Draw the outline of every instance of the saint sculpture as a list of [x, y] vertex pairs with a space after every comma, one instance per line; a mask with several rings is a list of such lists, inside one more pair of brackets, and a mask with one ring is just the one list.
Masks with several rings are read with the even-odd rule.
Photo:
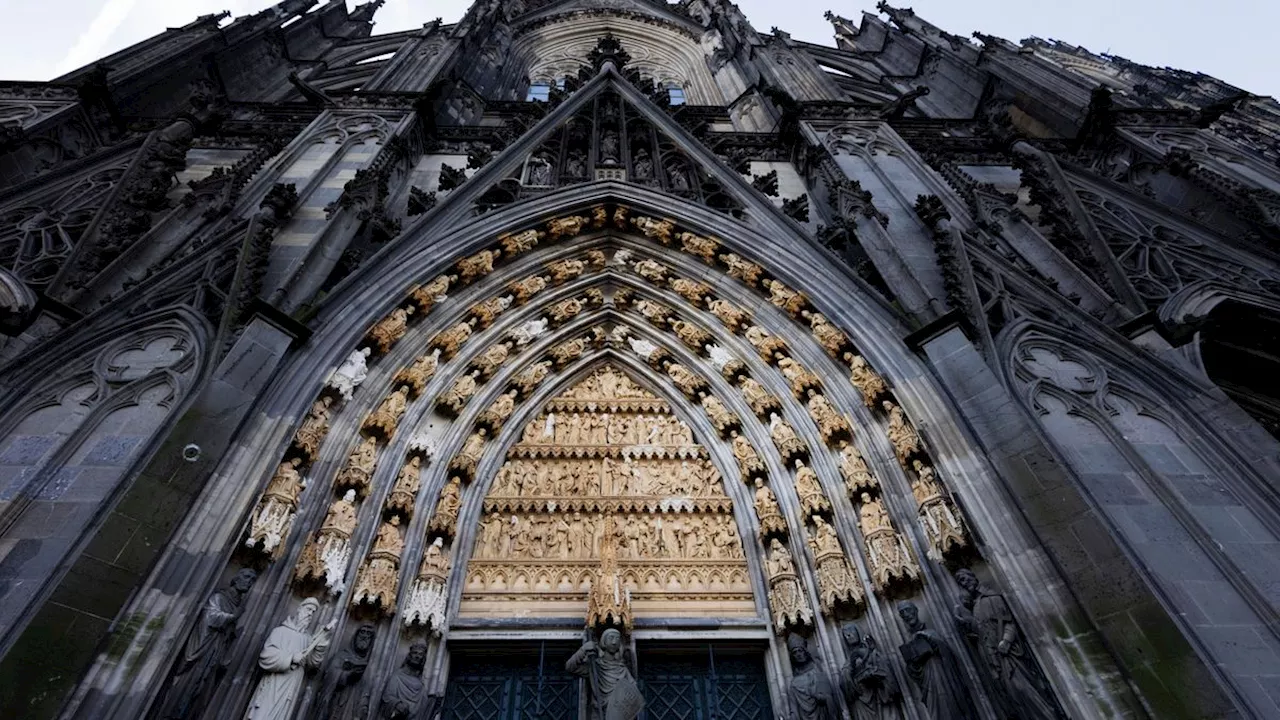
[[919, 616], [919, 610], [913, 603], [903, 602], [898, 605], [898, 611], [909, 637], [908, 641], [900, 646], [900, 652], [906, 665], [908, 674], [917, 689], [928, 720], [975, 720], [977, 714], [962, 671], [950, 647], [944, 639], [926, 626]]
[[367, 716], [369, 696], [358, 697], [360, 684], [369, 663], [369, 657], [376, 632], [374, 625], [364, 622], [356, 630], [352, 637], [350, 645], [331, 665], [312, 716], [316, 720], [354, 720]]
[[[437, 637], [442, 634], [447, 608], [447, 598], [445, 588], [451, 565], [449, 554], [443, 549], [443, 539], [437, 536], [425, 550], [416, 578], [404, 606], [404, 624], [407, 626], [415, 624], [430, 628]], [[501, 520], [494, 528], [501, 530]], [[488, 544], [492, 544], [492, 539], [488, 539]]]
[[280, 465], [265, 491], [252, 518], [246, 546], [258, 549], [274, 558], [278, 558], [284, 547], [282, 541], [288, 535], [297, 507], [298, 497], [304, 484], [298, 469], [302, 459], [295, 457]]
[[246, 568], [238, 571], [226, 588], [214, 591], [201, 607], [194, 627], [188, 636], [172, 673], [159, 717], [165, 720], [184, 720], [197, 717], [203, 712], [211, 690], [217, 686], [226, 669], [225, 662], [229, 651], [238, 633], [237, 622], [242, 612], [245, 598], [257, 577], [255, 571]]
[[373, 546], [358, 573], [351, 601], [353, 606], [363, 603], [379, 608], [386, 614], [390, 614], [394, 608], [394, 603], [398, 587], [400, 561], [404, 543], [399, 527], [400, 521], [399, 516], [394, 515], [379, 527]]
[[797, 720], [838, 720], [841, 716], [840, 710], [826, 675], [819, 663], [811, 656], [806, 639], [802, 636], [794, 633], [788, 636], [787, 641], [788, 651], [792, 666], [792, 676], [789, 692], [796, 715]]
[[323, 579], [332, 594], [339, 595], [344, 588], [343, 580], [351, 554], [351, 536], [356, 526], [355, 490], [347, 490], [343, 497], [335, 501], [330, 507], [320, 529], [315, 536], [304, 548], [295, 571], [295, 577], [299, 580]]
[[403, 665], [388, 678], [381, 695], [377, 717], [381, 720], [434, 720], [434, 711], [440, 699], [433, 696], [425, 696], [425, 683], [422, 676], [426, 662], [427, 646], [417, 642], [408, 649]]
[[644, 708], [645, 703], [633, 676], [628, 653], [624, 647], [621, 632], [614, 628], [608, 628], [602, 633], [598, 644], [591, 639], [590, 631], [579, 650], [567, 661], [566, 668], [569, 672], [586, 678], [590, 693], [589, 720], [634, 720]]
[[984, 585], [972, 571], [962, 568], [954, 576], [966, 593], [954, 612], [960, 629], [970, 640], [982, 667], [988, 672], [998, 691], [997, 699], [1008, 717], [1024, 720], [1061, 720], [1065, 718], [1054, 697], [1051, 687], [1040, 669], [1004, 596]]
[[841, 635], [846, 648], [847, 661], [840, 676], [840, 682], [843, 694], [855, 720], [881, 720], [886, 710], [900, 699], [901, 691], [897, 681], [882, 652], [878, 648], [874, 637], [862, 631], [856, 623], [848, 622], [841, 627]]
[[796, 571], [794, 561], [789, 551], [775, 536], [770, 542], [770, 548], [766, 563], [769, 579], [769, 599], [776, 632], [780, 634], [790, 627], [813, 624], [813, 614], [806, 602]]
[[313, 631], [314, 620], [321, 604], [314, 597], [303, 600], [294, 615], [271, 631], [258, 657], [258, 666], [262, 673], [249, 704], [245, 720], [291, 720], [304, 683], [306, 670], [319, 667], [328, 649], [333, 627], [336, 621], [332, 621], [318, 631]]
[[325, 395], [314, 403], [310, 412], [294, 436], [292, 448], [306, 460], [312, 460], [317, 457], [320, 444], [328, 432], [331, 420], [331, 408], [333, 401], [332, 397]]

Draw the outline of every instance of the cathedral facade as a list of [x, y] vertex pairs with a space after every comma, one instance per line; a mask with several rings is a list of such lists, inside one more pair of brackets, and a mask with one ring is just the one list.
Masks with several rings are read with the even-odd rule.
[[830, 13], [834, 48], [757, 30], [729, 0], [478, 0], [459, 22], [373, 35], [376, 2], [286, 0], [254, 16], [204, 16], [51, 82], [0, 82], [0, 709], [19, 718], [670, 719], [1268, 718], [1280, 716], [1280, 145], [1280, 105], [1199, 73], [1148, 67], [1060, 42], [956, 36], [885, 2], [855, 21]]

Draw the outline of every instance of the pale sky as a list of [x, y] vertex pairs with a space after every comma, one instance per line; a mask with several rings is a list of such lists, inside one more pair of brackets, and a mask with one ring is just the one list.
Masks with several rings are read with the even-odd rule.
[[[918, 15], [948, 31], [965, 36], [975, 30], [1017, 41], [1030, 35], [1063, 40], [1099, 52], [1110, 52], [1142, 63], [1205, 72], [1256, 94], [1280, 96], [1280, 53], [1277, 49], [1277, 30], [1280, 26], [1280, 0], [899, 0], [894, 6], [912, 6]], [[272, 6], [271, 0], [0, 0], [0, 80], [47, 80], [173, 26], [183, 25], [200, 15], [228, 10], [238, 16]], [[822, 19], [826, 9], [858, 21], [862, 11], [874, 11], [875, 0], [739, 0], [738, 4], [758, 31], [768, 32], [774, 25], [802, 40], [833, 45], [831, 26]], [[448, 23], [459, 19], [470, 0], [389, 0], [379, 12], [375, 33], [411, 29], [440, 16]]]

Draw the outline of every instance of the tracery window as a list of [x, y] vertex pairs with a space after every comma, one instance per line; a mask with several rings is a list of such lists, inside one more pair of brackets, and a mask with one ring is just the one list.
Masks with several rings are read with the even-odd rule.
[[683, 105], [686, 103], [686, 96], [683, 88], [675, 85], [672, 85], [667, 87], [670, 105], [674, 106]]

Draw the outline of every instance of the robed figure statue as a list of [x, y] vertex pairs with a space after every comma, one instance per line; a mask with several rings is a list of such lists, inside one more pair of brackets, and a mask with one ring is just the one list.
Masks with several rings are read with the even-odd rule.
[[855, 720], [880, 720], [883, 716], [884, 709], [895, 703], [900, 696], [899, 685], [883, 654], [878, 648], [874, 637], [869, 633], [864, 634], [857, 624], [849, 622], [841, 626], [841, 635], [845, 644], [848, 658], [840, 677], [843, 693]]
[[974, 644], [981, 663], [990, 674], [998, 691], [997, 697], [1008, 717], [1020, 720], [1057, 720], [1066, 717], [1059, 708], [1048, 683], [1032, 654], [1005, 598], [982, 583], [972, 571], [961, 568], [954, 576], [966, 593], [955, 612], [958, 625]]
[[237, 634], [237, 621], [243, 610], [244, 599], [257, 577], [255, 571], [243, 568], [236, 574], [227, 587], [213, 592], [202, 606], [198, 620], [187, 639], [173, 673], [160, 717], [164, 720], [182, 720], [199, 715], [204, 709], [208, 694], [225, 672], [225, 658]]
[[359, 687], [369, 663], [369, 657], [375, 637], [375, 625], [363, 622], [356, 630], [347, 649], [333, 662], [325, 681], [322, 692], [312, 710], [312, 720], [349, 720], [366, 717], [369, 701], [366, 692], [363, 697], [358, 697]]
[[786, 638], [793, 674], [789, 691], [798, 720], [839, 720], [841, 713], [827, 677], [823, 669], [810, 653], [806, 639], [800, 635], [792, 633]]
[[919, 692], [929, 720], [974, 720], [977, 716], [963, 673], [950, 647], [942, 637], [928, 628], [919, 617], [919, 610], [912, 602], [901, 602], [897, 610], [910, 636], [909, 640], [899, 648], [908, 669], [908, 673]]
[[319, 602], [313, 598], [304, 599], [295, 614], [270, 632], [259, 657], [258, 665], [262, 673], [246, 714], [246, 720], [291, 720], [305, 679], [305, 670], [319, 667], [328, 649], [333, 621], [317, 632], [312, 631], [315, 616], [319, 610]]
[[609, 628], [602, 633], [598, 644], [592, 640], [590, 629], [586, 633], [583, 644], [566, 663], [566, 668], [569, 672], [587, 678], [591, 693], [589, 720], [634, 720], [644, 707], [644, 702], [634, 678], [629, 657], [623, 645], [621, 633], [617, 629]]

